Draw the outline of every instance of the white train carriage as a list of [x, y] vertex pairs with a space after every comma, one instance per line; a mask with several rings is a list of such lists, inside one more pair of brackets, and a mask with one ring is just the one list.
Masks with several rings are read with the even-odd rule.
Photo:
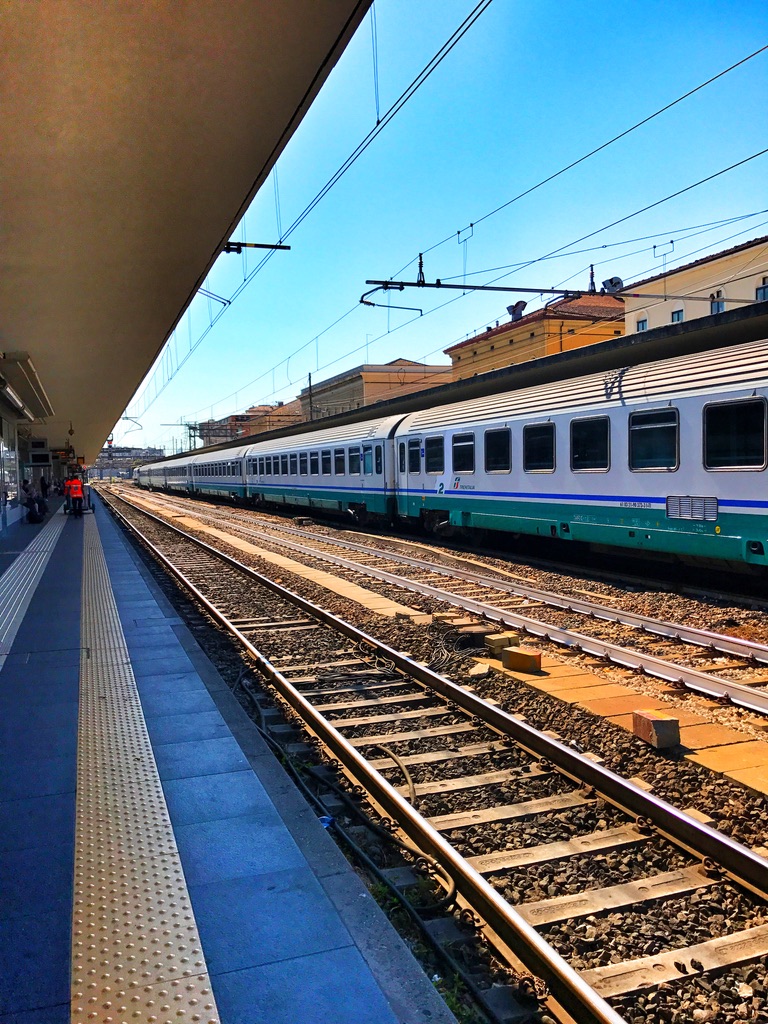
[[453, 530], [493, 529], [651, 551], [765, 564], [768, 547], [768, 490], [766, 478], [766, 401], [768, 394], [768, 343], [762, 341], [538, 386], [413, 413], [402, 420], [395, 434], [398, 514], [441, 534]]
[[339, 427], [332, 427], [254, 443], [247, 451], [245, 476], [249, 498], [257, 502], [336, 512], [348, 512], [361, 522], [375, 517], [390, 520], [394, 517], [394, 468], [392, 456], [392, 435], [401, 417], [390, 416]]

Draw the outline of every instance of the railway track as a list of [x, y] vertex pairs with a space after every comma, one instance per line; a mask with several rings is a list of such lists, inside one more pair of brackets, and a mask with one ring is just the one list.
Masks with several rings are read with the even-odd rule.
[[[735, 1012], [696, 1020], [739, 1020], [746, 988], [761, 998], [738, 971], [754, 969], [764, 978], [768, 943], [768, 863], [763, 857], [553, 738], [312, 603], [153, 516], [121, 504], [120, 518], [140, 535], [157, 559], [237, 638], [284, 701], [355, 784], [363, 787], [376, 811], [439, 864], [456, 886], [458, 904], [471, 914], [493, 946], [514, 966], [520, 961], [551, 988], [554, 1011], [561, 1007], [579, 1021], [610, 1022], [689, 1018], [675, 1015], [679, 994], [699, 985], [699, 995], [725, 976]], [[652, 1016], [663, 1006], [668, 1015]]]
[[533, 637], [541, 638], [710, 697], [716, 697], [761, 714], [768, 714], [768, 645], [680, 623], [666, 622], [572, 594], [557, 594], [492, 572], [470, 569], [462, 559], [440, 556], [440, 561], [362, 543], [274, 523], [258, 527], [237, 511], [217, 507], [214, 514], [187, 500], [152, 496], [158, 507], [176, 508], [206, 524], [220, 525], [224, 522], [240, 536], [262, 544], [275, 545], [296, 556], [333, 563], [334, 571], [354, 580], [365, 575], [449, 604]]

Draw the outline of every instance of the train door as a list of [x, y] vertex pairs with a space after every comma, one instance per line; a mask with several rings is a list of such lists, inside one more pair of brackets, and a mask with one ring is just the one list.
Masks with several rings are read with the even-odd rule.
[[407, 506], [408, 500], [407, 457], [406, 438], [396, 438], [394, 446], [393, 488], [395, 500], [395, 514], [400, 517], [405, 517], [409, 514]]

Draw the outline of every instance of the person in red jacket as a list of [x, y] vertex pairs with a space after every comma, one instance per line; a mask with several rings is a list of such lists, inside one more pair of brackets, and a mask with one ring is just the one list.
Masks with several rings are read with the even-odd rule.
[[71, 509], [75, 517], [82, 517], [84, 492], [82, 482], [73, 472], [65, 483], [65, 497], [69, 498]]

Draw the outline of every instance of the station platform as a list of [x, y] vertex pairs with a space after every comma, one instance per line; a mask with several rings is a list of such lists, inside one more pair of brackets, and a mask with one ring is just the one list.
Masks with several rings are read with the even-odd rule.
[[231, 692], [154, 582], [97, 498], [94, 513], [76, 519], [58, 510], [39, 527], [17, 522], [0, 539], [0, 1024], [199, 1024], [449, 1024], [454, 1018], [347, 861], [292, 784]]

